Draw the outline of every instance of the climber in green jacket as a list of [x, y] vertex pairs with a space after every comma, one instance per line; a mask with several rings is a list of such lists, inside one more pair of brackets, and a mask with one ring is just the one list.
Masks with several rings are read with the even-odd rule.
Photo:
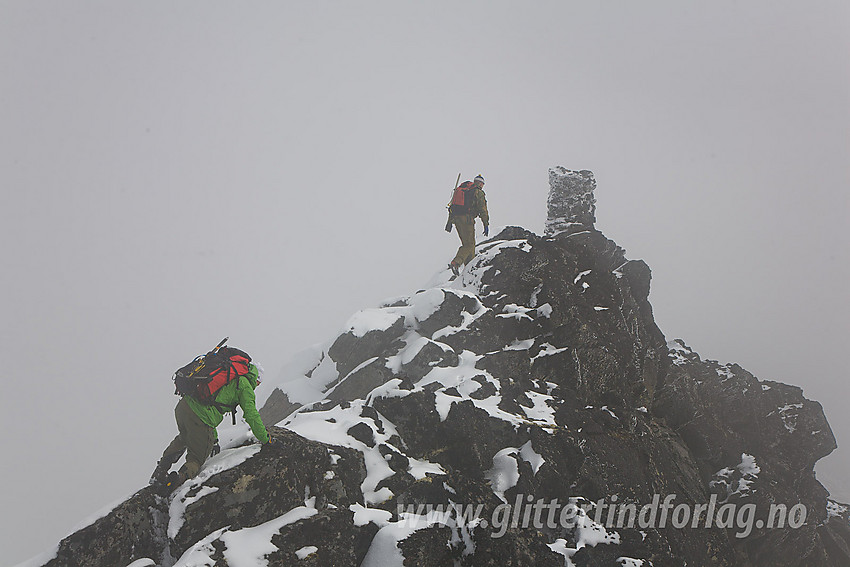
[[[189, 396], [182, 396], [175, 409], [175, 416], [179, 433], [164, 451], [151, 477], [151, 484], [163, 484], [173, 489], [187, 480], [196, 476], [218, 442], [216, 428], [223, 419], [223, 412], [235, 410], [237, 406], [242, 408], [244, 417], [258, 441], [262, 444], [269, 444], [271, 439], [256, 408], [255, 389], [258, 384], [258, 368], [250, 363], [248, 372], [223, 386], [215, 395], [215, 405], [206, 405]], [[172, 465], [181, 457], [185, 450], [187, 454], [186, 461], [177, 473], [167, 474]]]

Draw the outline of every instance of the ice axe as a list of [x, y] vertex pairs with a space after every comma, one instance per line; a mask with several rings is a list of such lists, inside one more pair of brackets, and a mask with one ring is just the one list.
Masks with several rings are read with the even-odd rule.
[[[452, 227], [451, 216], [451, 200], [448, 206], [449, 210], [449, 217], [446, 224], [445, 229], [446, 232], [451, 232]], [[461, 173], [459, 173], [454, 187], [452, 191], [452, 201], [454, 198], [454, 194], [459, 184]]]
[[225, 344], [228, 341], [229, 337], [225, 337], [216, 347], [205, 355], [199, 356], [197, 359], [198, 364], [194, 368], [188, 375], [190, 377], [200, 370], [204, 366], [205, 358], [208, 355], [216, 354]]

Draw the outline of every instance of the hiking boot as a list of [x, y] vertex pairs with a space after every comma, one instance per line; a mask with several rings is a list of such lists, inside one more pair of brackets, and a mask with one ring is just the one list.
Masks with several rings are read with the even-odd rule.
[[176, 472], [172, 471], [174, 472], [169, 473], [165, 480], [163, 484], [164, 487], [168, 492], [172, 492], [178, 488], [188, 479], [186, 474], [183, 472]]
[[157, 464], [150, 478], [149, 483], [151, 485], [164, 484], [168, 472], [171, 466], [171, 463], [167, 463], [163, 458]]
[[449, 268], [450, 268], [454, 276], [458, 276], [459, 274], [459, 267], [453, 262], [449, 264]]

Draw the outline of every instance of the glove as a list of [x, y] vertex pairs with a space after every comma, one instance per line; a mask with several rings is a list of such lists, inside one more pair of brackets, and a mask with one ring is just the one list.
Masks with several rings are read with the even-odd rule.
[[484, 226], [484, 237], [489, 236], [489, 226]]

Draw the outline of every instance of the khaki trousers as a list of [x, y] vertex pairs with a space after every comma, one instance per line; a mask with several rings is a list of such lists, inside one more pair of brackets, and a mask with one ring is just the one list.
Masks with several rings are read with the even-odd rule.
[[182, 456], [183, 452], [187, 452], [186, 464], [181, 468], [181, 472], [186, 474], [187, 479], [195, 477], [210, 454], [217, 437], [215, 429], [204, 423], [194, 412], [182, 397], [175, 409], [175, 417], [179, 433], [164, 451], [161, 461], [173, 464]]
[[452, 218], [453, 222], [461, 241], [461, 244], [452, 263], [458, 266], [468, 263], [475, 256], [475, 227], [474, 222], [475, 218], [470, 215], [461, 215]]

